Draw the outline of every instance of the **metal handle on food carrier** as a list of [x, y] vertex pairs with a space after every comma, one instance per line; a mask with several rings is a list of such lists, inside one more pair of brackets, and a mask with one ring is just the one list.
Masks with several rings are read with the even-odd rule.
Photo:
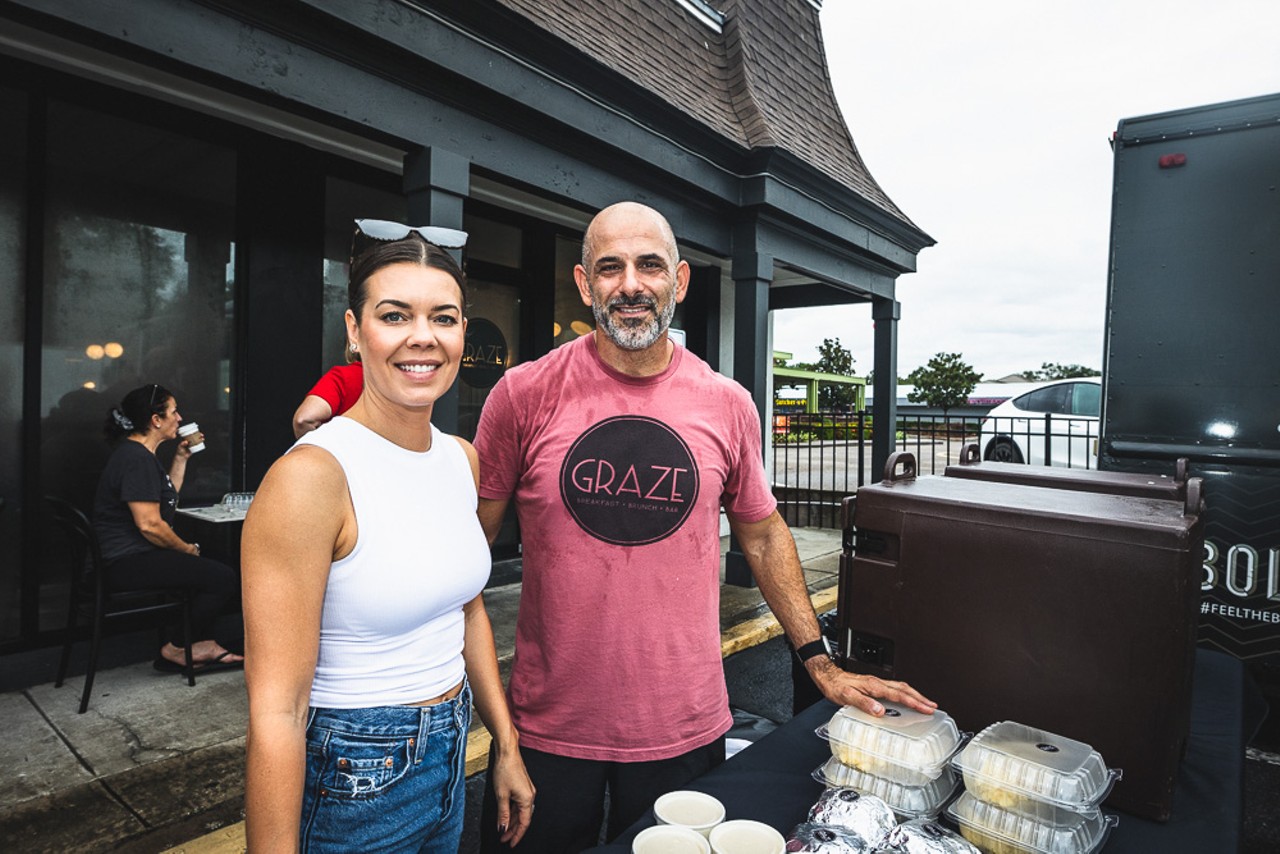
[[[885, 465], [883, 480], [887, 482], [896, 482], [914, 479], [917, 471], [916, 459], [913, 453], [906, 451], [898, 451], [890, 455]], [[900, 464], [902, 468], [901, 474], [897, 470]]]
[[841, 506], [841, 538], [843, 551], [847, 554], [852, 554], [854, 549], [855, 537], [853, 522], [856, 510], [856, 494], [843, 498]]
[[968, 443], [962, 449], [959, 456], [959, 465], [970, 465], [978, 463], [981, 461], [980, 449], [978, 443]]
[[1203, 479], [1199, 477], [1193, 477], [1187, 480], [1184, 510], [1184, 516], [1197, 516], [1203, 513], [1205, 504], [1203, 496]]

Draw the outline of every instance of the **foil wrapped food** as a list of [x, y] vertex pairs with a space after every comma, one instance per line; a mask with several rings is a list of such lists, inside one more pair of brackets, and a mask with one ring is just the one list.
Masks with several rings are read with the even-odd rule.
[[860, 835], [854, 831], [843, 828], [813, 823], [802, 823], [794, 828], [788, 838], [785, 849], [790, 854], [801, 852], [808, 854], [868, 854], [872, 849], [870, 844]]
[[958, 834], [931, 819], [919, 819], [902, 823], [889, 831], [874, 849], [875, 854], [981, 854], [980, 850]]
[[839, 827], [853, 831], [864, 839], [874, 843], [880, 840], [897, 822], [895, 814], [885, 801], [873, 795], [863, 794], [852, 788], [827, 787], [810, 811], [808, 817], [810, 823]]

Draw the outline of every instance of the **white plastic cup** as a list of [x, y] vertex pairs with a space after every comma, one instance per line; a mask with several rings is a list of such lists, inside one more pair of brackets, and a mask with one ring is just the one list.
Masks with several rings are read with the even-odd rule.
[[711, 830], [709, 837], [712, 854], [784, 854], [786, 842], [782, 834], [768, 825], [757, 821], [745, 819], [737, 819], [720, 823]]
[[664, 794], [657, 799], [654, 805], [655, 816], [661, 825], [685, 827], [695, 831], [704, 836], [708, 836], [712, 828], [724, 820], [725, 809], [722, 803], [711, 795], [702, 792], [689, 790], [679, 790]]
[[[199, 432], [199, 427], [197, 422], [188, 422], [181, 425], [178, 430], [178, 437], [184, 439], [194, 434]], [[189, 446], [189, 451], [194, 454], [205, 450], [205, 443], [202, 441], [197, 444]]]
[[706, 838], [700, 834], [687, 828], [673, 825], [657, 825], [641, 831], [633, 840], [632, 849], [633, 854], [710, 854], [710, 847]]

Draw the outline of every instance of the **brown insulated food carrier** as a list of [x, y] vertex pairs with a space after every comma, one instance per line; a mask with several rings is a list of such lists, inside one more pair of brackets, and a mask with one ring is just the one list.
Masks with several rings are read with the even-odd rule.
[[982, 461], [977, 444], [968, 444], [962, 451], [959, 463], [946, 466], [944, 476], [966, 478], [1110, 494], [1171, 500], [1182, 502], [1186, 494], [1188, 460], [1184, 458], [1177, 459], [1172, 476], [1164, 476], [1134, 473]]
[[963, 730], [977, 732], [997, 721], [1014, 720], [1089, 744], [1123, 774], [1106, 804], [1142, 817], [1166, 821], [1188, 734], [1199, 593], [1199, 559], [1203, 549], [1199, 478], [1187, 480], [1185, 500], [1175, 501], [946, 476], [915, 477], [915, 458], [902, 452], [890, 457], [884, 482], [864, 487], [845, 502], [837, 629], [846, 669], [907, 681], [948, 711]]

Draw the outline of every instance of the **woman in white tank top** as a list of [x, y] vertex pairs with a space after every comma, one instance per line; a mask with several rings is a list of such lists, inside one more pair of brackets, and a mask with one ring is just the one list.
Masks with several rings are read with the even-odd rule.
[[243, 584], [249, 712], [246, 805], [248, 846], [254, 851], [457, 851], [465, 801], [465, 744], [472, 700], [495, 745], [490, 773], [496, 782], [503, 841], [518, 843], [532, 816], [534, 790], [524, 769], [498, 672], [493, 636], [481, 593], [489, 572], [489, 548], [476, 518], [478, 459], [470, 443], [437, 431], [430, 422], [433, 405], [454, 383], [462, 357], [465, 327], [465, 276], [445, 248], [462, 248], [465, 233], [360, 219], [354, 240], [346, 324], [349, 344], [364, 364], [364, 392], [351, 410], [306, 436], [267, 473], [246, 520], [243, 537]]

